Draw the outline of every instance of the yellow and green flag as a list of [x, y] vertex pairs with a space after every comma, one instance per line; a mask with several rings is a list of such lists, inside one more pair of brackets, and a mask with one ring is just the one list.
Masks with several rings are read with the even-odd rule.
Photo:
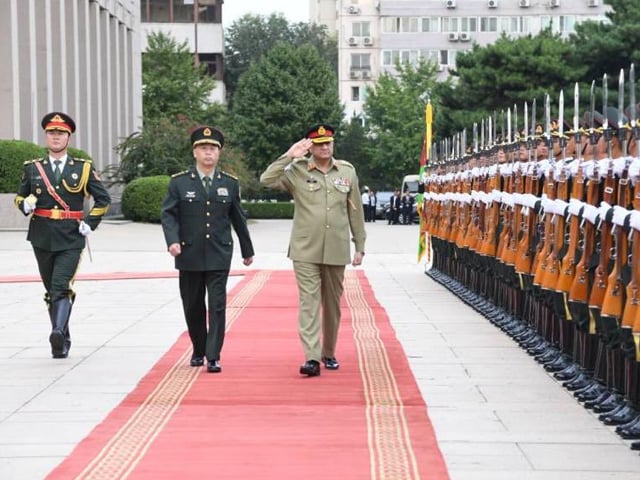
[[[422, 182], [425, 169], [430, 157], [430, 151], [432, 140], [432, 128], [433, 116], [432, 105], [428, 99], [425, 109], [425, 123], [426, 125], [419, 165], [419, 171], [420, 181]], [[426, 230], [426, 212], [424, 212], [423, 194], [419, 192], [416, 198], [418, 212], [420, 221], [419, 238], [417, 261], [420, 262], [430, 248], [427, 244], [429, 240], [429, 234]]]

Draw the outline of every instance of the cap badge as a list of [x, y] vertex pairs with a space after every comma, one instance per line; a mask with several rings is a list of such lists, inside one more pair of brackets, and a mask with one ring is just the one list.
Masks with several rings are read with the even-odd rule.
[[212, 134], [211, 130], [209, 128], [205, 128], [203, 131], [203, 135], [207, 137], [211, 136]]
[[326, 130], [324, 126], [320, 126], [318, 129], [318, 134], [322, 136], [324, 136], [326, 134]]

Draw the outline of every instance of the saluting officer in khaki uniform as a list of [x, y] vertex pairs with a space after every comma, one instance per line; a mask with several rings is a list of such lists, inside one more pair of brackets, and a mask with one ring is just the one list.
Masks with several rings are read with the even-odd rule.
[[[303, 139], [292, 145], [288, 151], [269, 166], [259, 179], [264, 186], [287, 190], [293, 196], [295, 207], [288, 256], [292, 259], [299, 292], [299, 332], [306, 358], [305, 362], [300, 368], [300, 374], [311, 376], [320, 375], [320, 361], [324, 362], [325, 368], [334, 370], [340, 368], [335, 353], [340, 317], [340, 301], [343, 291], [345, 265], [349, 263], [356, 267], [362, 263], [366, 238], [362, 202], [355, 168], [347, 161], [334, 159], [333, 154], [334, 127], [326, 124], [317, 124], [310, 128]], [[352, 261], [350, 254], [350, 232], [355, 246], [355, 251]], [[320, 324], [320, 306], [324, 315]], [[322, 325], [322, 345], [319, 339]]]
[[[27, 239], [31, 242], [37, 262], [41, 278], [46, 290], [45, 297], [49, 313], [52, 330], [49, 339], [53, 358], [61, 359], [68, 356], [71, 344], [69, 321], [76, 295], [72, 287], [87, 237], [98, 225], [109, 208], [110, 196], [97, 174], [90, 160], [70, 157], [67, 151], [71, 136], [76, 130], [75, 122], [70, 116], [62, 112], [51, 112], [42, 117], [41, 126], [45, 132], [48, 152], [46, 157], [25, 162], [21, 183], [15, 198], [15, 205], [26, 215], [31, 215]], [[93, 197], [93, 205], [87, 215], [83, 210], [85, 197]]]

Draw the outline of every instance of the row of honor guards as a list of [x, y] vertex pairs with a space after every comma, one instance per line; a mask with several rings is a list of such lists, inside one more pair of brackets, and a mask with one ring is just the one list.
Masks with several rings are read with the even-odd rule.
[[[578, 85], [574, 92], [573, 122], [563, 121], [564, 99], [560, 92], [557, 120], [551, 120], [548, 95], [545, 99], [543, 118], [538, 124], [535, 103], [525, 104], [524, 129], [518, 131], [516, 109], [507, 111], [507, 129], [496, 136], [496, 119], [482, 123], [480, 137], [474, 124], [473, 145], [467, 149], [465, 135], [450, 142], [461, 153], [442, 155], [449, 158], [431, 160], [424, 176], [423, 229], [429, 234], [433, 253], [429, 274], [483, 314], [511, 336], [607, 425], [613, 425], [622, 438], [634, 440], [630, 447], [640, 451], [640, 345], [640, 104], [636, 104], [633, 67], [630, 71], [630, 101], [623, 105], [624, 72], [620, 73], [618, 108], [607, 105], [605, 77], [601, 112], [596, 111], [592, 84], [590, 110], [579, 116]], [[446, 144], [439, 151], [450, 152]]]

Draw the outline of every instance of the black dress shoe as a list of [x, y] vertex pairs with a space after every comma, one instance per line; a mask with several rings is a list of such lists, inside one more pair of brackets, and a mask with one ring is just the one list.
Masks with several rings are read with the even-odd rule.
[[190, 366], [195, 367], [200, 367], [204, 365], [204, 360], [203, 356], [194, 356], [196, 355], [192, 356], [190, 362]]
[[640, 442], [635, 442], [631, 444], [630, 448], [633, 450], [640, 450]]
[[64, 359], [68, 357], [68, 350], [64, 349], [60, 351], [52, 351], [52, 358], [57, 359]]
[[326, 369], [332, 370], [336, 370], [339, 369], [339, 363], [335, 357], [322, 357], [322, 361]]
[[221, 372], [222, 369], [219, 360], [214, 360], [216, 361], [208, 361], [207, 366], [207, 372], [212, 373], [217, 373]]
[[63, 332], [59, 329], [53, 329], [50, 335], [49, 339], [52, 349], [58, 352], [62, 351], [64, 346], [65, 337]]
[[300, 368], [300, 374], [310, 376], [308, 377], [316, 376], [320, 376], [320, 365], [318, 361], [312, 360], [307, 360]]

